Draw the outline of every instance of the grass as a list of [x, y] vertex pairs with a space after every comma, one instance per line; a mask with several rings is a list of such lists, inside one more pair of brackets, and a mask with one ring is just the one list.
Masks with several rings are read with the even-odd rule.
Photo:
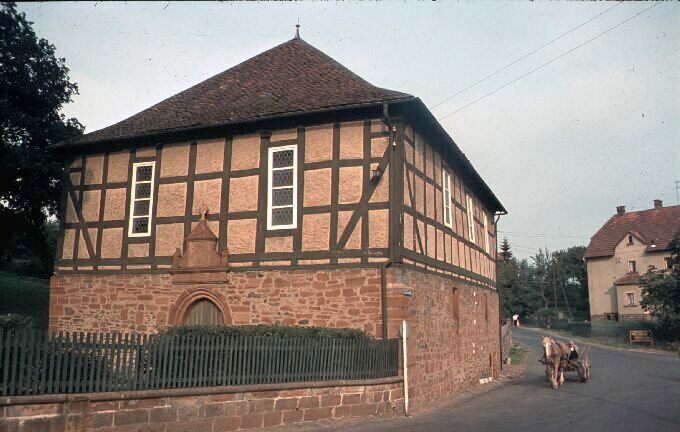
[[511, 348], [509, 352], [509, 357], [512, 365], [518, 365], [523, 363], [526, 357], [528, 350], [520, 346], [515, 344]]
[[36, 328], [46, 330], [48, 326], [49, 294], [49, 280], [19, 275], [18, 274], [0, 271], [0, 314], [6, 314], [13, 313], [21, 315], [27, 315], [33, 318]]
[[[623, 323], [615, 322], [612, 324], [595, 324], [595, 326], [618, 328], [612, 332], [612, 336], [597, 335], [589, 337], [574, 334], [566, 330], [554, 329], [548, 330], [565, 338], [572, 339], [579, 341], [583, 344], [593, 343], [623, 349], [633, 349], [646, 348], [657, 349], [663, 351], [676, 351], [677, 348], [674, 349], [673, 344], [669, 344], [663, 341], [657, 341], [655, 338], [655, 343], [653, 347], [648, 343], [642, 343], [630, 344], [628, 341], [628, 330], [635, 329], [653, 329], [656, 323], [644, 322], [639, 322]], [[540, 329], [540, 327], [532, 327]]]

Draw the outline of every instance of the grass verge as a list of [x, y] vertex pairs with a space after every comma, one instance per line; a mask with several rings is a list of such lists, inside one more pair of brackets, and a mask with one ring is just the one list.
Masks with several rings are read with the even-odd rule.
[[47, 330], [48, 325], [49, 295], [49, 280], [24, 276], [17, 274], [8, 272], [0, 271], [0, 314], [7, 314], [11, 313], [30, 316], [34, 321], [37, 329]]
[[[565, 338], [574, 340], [582, 344], [594, 344], [607, 346], [615, 348], [631, 350], [634, 349], [652, 349], [667, 352], [677, 352], [678, 348], [673, 344], [662, 341], [655, 341], [655, 345], [653, 347], [646, 343], [630, 344], [624, 337], [618, 336], [613, 337], [597, 336], [586, 337], [573, 334], [565, 330], [551, 329], [546, 331], [553, 333]], [[540, 331], [545, 329], [539, 327], [529, 326]]]
[[515, 365], [523, 364], [526, 358], [528, 351], [527, 349], [515, 343], [511, 348], [508, 355], [512, 364]]

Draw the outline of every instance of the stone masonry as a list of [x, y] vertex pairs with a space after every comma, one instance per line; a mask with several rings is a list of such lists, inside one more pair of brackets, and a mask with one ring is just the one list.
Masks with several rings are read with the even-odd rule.
[[[398, 337], [398, 325], [403, 317], [409, 322], [408, 356], [409, 396], [415, 408], [476, 383], [478, 379], [490, 377], [500, 371], [500, 351], [498, 317], [498, 297], [495, 291], [452, 281], [448, 277], [405, 268], [397, 269], [389, 275], [387, 297], [389, 320], [389, 337]], [[410, 298], [403, 295], [404, 289], [411, 292]]]
[[171, 274], [74, 274], [56, 275], [51, 279], [50, 300], [50, 330], [116, 332], [152, 332], [169, 324], [180, 297], [195, 290], [213, 293], [226, 309], [231, 324], [238, 325], [268, 323], [358, 328], [372, 335], [380, 335], [381, 311], [381, 277], [379, 269], [298, 270], [291, 271], [275, 270], [225, 273], [226, 283], [189, 284], [175, 283]]
[[402, 411], [403, 391], [401, 383], [396, 380], [389, 381], [383, 383], [342, 386], [327, 382], [325, 387], [281, 390], [241, 391], [233, 387], [230, 392], [221, 392], [217, 389], [206, 389], [204, 394], [182, 395], [180, 390], [173, 396], [172, 391], [156, 392], [133, 392], [124, 395], [118, 393], [74, 395], [67, 398], [62, 395], [53, 395], [51, 400], [45, 399], [40, 402], [26, 400], [22, 402], [0, 401], [0, 431], [25, 432], [72, 432], [77, 431], [118, 432], [148, 431], [169, 432], [215, 432], [245, 430], [319, 420], [396, 413]]

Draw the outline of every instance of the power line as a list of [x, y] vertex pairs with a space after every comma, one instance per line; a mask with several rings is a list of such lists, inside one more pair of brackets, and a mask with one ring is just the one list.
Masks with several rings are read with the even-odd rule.
[[595, 40], [618, 27], [659, 5], [662, 2], [655, 2], [653, 5], [631, 17], [617, 24], [594, 37], [582, 43], [560, 55], [537, 67], [500, 87], [482, 96], [454, 111], [442, 117], [438, 118], [440, 121], [467, 108], [472, 105], [496, 93], [506, 87], [535, 72], [572, 52], [581, 47]]
[[622, 2], [620, 2], [600, 13], [595, 16], [553, 39], [528, 53], [507, 64], [501, 68], [468, 86], [449, 97], [429, 107], [431, 110], [450, 100], [473, 87], [483, 82], [501, 72], [511, 66], [553, 43], [587, 24], [622, 4]]
[[497, 231], [501, 234], [507, 234], [512, 236], [527, 237], [535, 237], [558, 238], [590, 238], [587, 236], [569, 235], [561, 234], [539, 233], [523, 233], [519, 232]]

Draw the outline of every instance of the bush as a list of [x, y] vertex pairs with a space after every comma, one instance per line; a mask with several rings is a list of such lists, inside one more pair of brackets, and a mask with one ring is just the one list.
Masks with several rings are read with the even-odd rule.
[[197, 336], [204, 335], [227, 336], [275, 336], [289, 338], [330, 338], [353, 339], [369, 339], [371, 338], [362, 331], [357, 329], [343, 328], [310, 327], [261, 324], [259, 325], [230, 326], [184, 325], [169, 327], [159, 332], [162, 335], [168, 335], [179, 336], [186, 335]]
[[6, 314], [0, 315], [0, 329], [4, 329], [5, 331], [16, 330], [26, 330], [34, 328], [34, 321], [31, 316], [26, 315], [22, 315], [10, 313], [11, 314]]
[[549, 308], [542, 308], [536, 311], [536, 316], [539, 318], [554, 318], [556, 315], [554, 310]]

